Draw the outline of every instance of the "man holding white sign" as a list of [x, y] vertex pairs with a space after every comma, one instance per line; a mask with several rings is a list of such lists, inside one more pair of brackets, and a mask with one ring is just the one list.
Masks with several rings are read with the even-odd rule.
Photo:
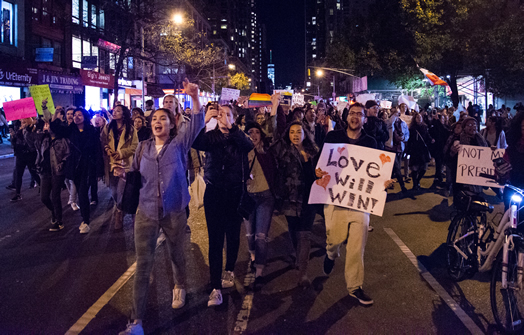
[[321, 155], [317, 165], [316, 174], [319, 179], [313, 184], [310, 195], [309, 203], [322, 203], [326, 204], [324, 208], [326, 229], [326, 256], [324, 262], [324, 271], [327, 276], [332, 272], [335, 260], [339, 255], [340, 247], [347, 238], [345, 273], [345, 278], [349, 295], [357, 299], [361, 304], [368, 305], [373, 304], [373, 300], [365, 294], [362, 288], [364, 277], [364, 251], [367, 239], [370, 211], [381, 215], [387, 194], [382, 187], [391, 184], [390, 177], [394, 160], [394, 154], [376, 150], [376, 140], [367, 134], [363, 128], [366, 119], [364, 107], [361, 103], [355, 103], [350, 107], [347, 119], [348, 126], [346, 130], [340, 130], [332, 131], [327, 134]]

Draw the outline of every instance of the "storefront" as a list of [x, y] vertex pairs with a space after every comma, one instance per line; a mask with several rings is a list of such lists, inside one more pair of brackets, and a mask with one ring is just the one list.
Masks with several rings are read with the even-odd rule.
[[109, 109], [109, 97], [108, 90], [114, 88], [114, 76], [109, 74], [104, 74], [92, 71], [80, 70], [82, 81], [85, 86], [85, 102], [84, 107], [88, 110], [98, 111], [102, 108]]
[[4, 63], [0, 65], [0, 106], [1, 108], [4, 102], [16, 100], [27, 97], [29, 93], [28, 87], [37, 84], [38, 80], [38, 74], [37, 69], [28, 68]]
[[69, 74], [63, 74], [47, 71], [39, 70], [38, 74], [39, 80], [39, 84], [42, 85], [46, 84], [49, 85], [53, 100], [55, 106], [61, 106], [65, 107], [70, 106], [83, 106], [85, 101], [84, 94], [84, 85], [83, 87], [82, 77]]

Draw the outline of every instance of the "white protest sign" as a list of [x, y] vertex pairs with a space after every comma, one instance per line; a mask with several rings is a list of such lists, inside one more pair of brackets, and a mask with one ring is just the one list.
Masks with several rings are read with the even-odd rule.
[[309, 204], [330, 204], [382, 216], [387, 196], [384, 186], [385, 182], [390, 179], [395, 159], [395, 153], [383, 151], [355, 145], [325, 143], [317, 167], [328, 173], [320, 179], [316, 180], [311, 189]]
[[392, 102], [390, 101], [381, 101], [380, 103], [380, 107], [386, 109], [391, 109], [392, 105]]
[[238, 100], [238, 99], [240, 95], [240, 90], [236, 89], [224, 88], [223, 87], [222, 92], [220, 97], [220, 101], [223, 102], [227, 102], [229, 103], [232, 99], [233, 101]]
[[368, 100], [376, 100], [375, 94], [361, 94], [356, 97], [356, 101], [360, 103], [365, 105]]
[[295, 105], [303, 106], [304, 104], [304, 95], [303, 95], [299, 93], [294, 93], [292, 99], [292, 104]]
[[482, 186], [497, 187], [499, 188], [504, 187], [491, 179], [480, 177], [479, 174], [483, 173], [491, 175], [495, 174], [493, 159], [504, 157], [505, 149], [499, 149], [493, 150], [489, 147], [484, 147], [465, 145], [461, 145], [458, 153], [457, 172], [456, 179], [457, 183]]
[[345, 102], [343, 101], [338, 103], [336, 108], [338, 109], [336, 110], [342, 113], [344, 109], [348, 106], [348, 102]]

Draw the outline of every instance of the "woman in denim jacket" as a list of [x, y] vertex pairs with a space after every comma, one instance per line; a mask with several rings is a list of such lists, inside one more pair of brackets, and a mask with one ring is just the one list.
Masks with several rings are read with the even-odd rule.
[[139, 143], [132, 166], [131, 171], [140, 170], [142, 183], [135, 223], [135, 244], [137, 259], [137, 270], [135, 276], [133, 292], [134, 298], [132, 318], [133, 322], [129, 323], [127, 329], [119, 334], [143, 334], [142, 323], [146, 307], [150, 276], [153, 267], [156, 242], [161, 227], [165, 234], [173, 268], [175, 285], [173, 292], [172, 308], [181, 308], [185, 305], [186, 288], [185, 290], [186, 278], [184, 240], [187, 221], [185, 209], [190, 200], [186, 178], [187, 154], [194, 140], [204, 126], [204, 117], [200, 110], [198, 85], [189, 83], [186, 78], [184, 85], [185, 92], [191, 96], [194, 104], [193, 115], [187, 126], [177, 133], [174, 113], [166, 109], [159, 109], [153, 112], [151, 124], [154, 138]]

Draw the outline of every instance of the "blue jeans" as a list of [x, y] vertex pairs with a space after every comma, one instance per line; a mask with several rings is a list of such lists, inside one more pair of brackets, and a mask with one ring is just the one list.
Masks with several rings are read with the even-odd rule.
[[136, 215], [135, 224], [135, 244], [137, 264], [134, 282], [133, 293], [134, 298], [133, 307], [132, 319], [143, 319], [145, 314], [148, 293], [150, 281], [150, 276], [154, 263], [155, 251], [160, 228], [162, 228], [166, 237], [166, 243], [171, 257], [175, 286], [185, 286], [186, 280], [185, 235], [186, 237], [185, 229], [187, 221], [185, 209], [177, 212], [167, 213], [165, 217], [159, 220], [153, 220], [147, 217], [139, 208]]
[[115, 176], [111, 173], [109, 176], [109, 185], [114, 203], [117, 209], [120, 210], [122, 209], [122, 199], [125, 187], [125, 181], [123, 178]]
[[255, 254], [255, 267], [261, 267], [265, 266], [268, 252], [267, 248], [268, 234], [272, 218], [275, 200], [270, 190], [256, 193], [250, 193], [250, 196], [255, 200], [256, 204], [255, 211], [250, 216], [249, 221], [245, 221], [246, 229], [246, 233], [250, 253]]

